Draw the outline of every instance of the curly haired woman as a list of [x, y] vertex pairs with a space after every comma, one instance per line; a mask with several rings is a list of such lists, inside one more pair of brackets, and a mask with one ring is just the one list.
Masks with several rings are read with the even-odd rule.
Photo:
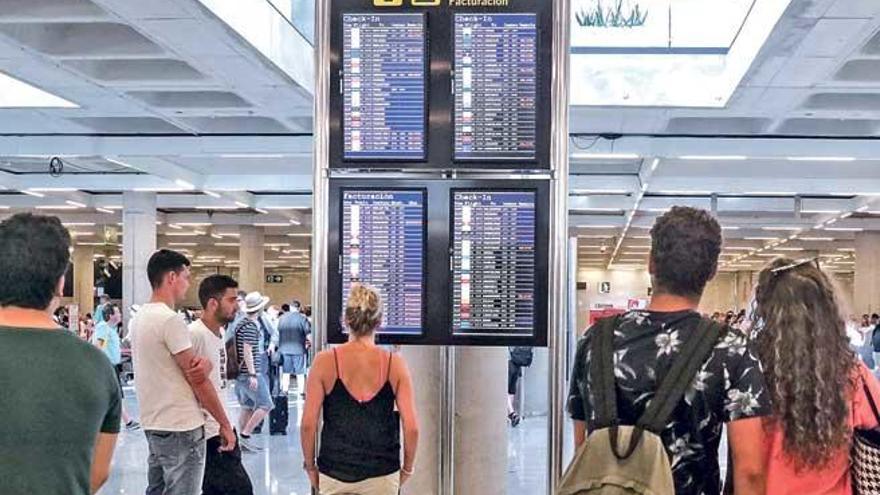
[[753, 317], [754, 336], [773, 404], [773, 414], [765, 420], [768, 455], [767, 493], [777, 495], [852, 494], [849, 455], [854, 428], [876, 428], [878, 424], [865, 395], [863, 384], [866, 384], [875, 400], [880, 400], [880, 385], [849, 347], [845, 324], [833, 283], [814, 260], [804, 261], [777, 259], [761, 272], [756, 290], [756, 305]]

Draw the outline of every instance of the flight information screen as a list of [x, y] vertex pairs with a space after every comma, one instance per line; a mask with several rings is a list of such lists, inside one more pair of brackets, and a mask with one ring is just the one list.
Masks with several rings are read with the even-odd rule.
[[453, 333], [457, 335], [533, 335], [536, 322], [536, 193], [527, 191], [454, 191], [452, 196], [453, 208], [453, 303]]
[[536, 14], [456, 14], [454, 18], [455, 112], [455, 140], [454, 159], [459, 160], [483, 160], [532, 159], [536, 158], [537, 115], [536, 106], [538, 77], [537, 72], [538, 33]]
[[343, 106], [344, 158], [351, 160], [387, 159], [392, 160], [425, 159], [426, 95], [426, 40], [425, 17], [421, 14], [343, 14]]
[[380, 333], [417, 334], [422, 333], [423, 315], [423, 290], [425, 246], [425, 192], [421, 190], [344, 190], [342, 194], [342, 255], [343, 291], [341, 304], [344, 309], [352, 285], [359, 283], [368, 284], [379, 290], [383, 301], [384, 323]]

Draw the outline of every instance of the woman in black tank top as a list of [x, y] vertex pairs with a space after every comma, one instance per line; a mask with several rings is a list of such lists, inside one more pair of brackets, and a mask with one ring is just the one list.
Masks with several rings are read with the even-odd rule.
[[[381, 301], [375, 289], [359, 285], [353, 287], [346, 307], [345, 318], [349, 333], [349, 342], [337, 348], [323, 352], [317, 357], [308, 378], [305, 408], [301, 428], [304, 468], [313, 486], [323, 495], [348, 494], [371, 495], [395, 495], [413, 472], [418, 433], [411, 380], [406, 364], [401, 356], [385, 352], [375, 345], [375, 331], [382, 322]], [[320, 454], [315, 462], [315, 442], [318, 420], [323, 412], [323, 428], [321, 432]], [[404, 431], [404, 459], [400, 463], [401, 423]]]

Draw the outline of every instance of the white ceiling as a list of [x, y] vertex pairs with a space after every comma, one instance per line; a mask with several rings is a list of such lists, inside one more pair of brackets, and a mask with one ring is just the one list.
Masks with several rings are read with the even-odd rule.
[[[88, 207], [57, 212], [67, 221], [113, 226], [121, 220], [118, 209], [106, 214], [94, 209], [121, 206], [121, 191], [136, 189], [177, 190], [159, 193], [161, 233], [172, 231], [168, 224], [209, 222], [206, 207], [223, 208], [209, 220], [233, 229], [240, 224], [300, 222], [302, 226], [276, 227], [272, 236], [307, 230], [310, 218], [312, 101], [307, 82], [296, 80], [196, 0], [0, 0], [0, 71], [78, 104], [79, 108], [0, 109], [0, 203], [8, 212], [74, 201]], [[629, 254], [648, 244], [645, 229], [662, 210], [676, 203], [713, 208], [727, 228], [729, 255], [740, 255], [773, 242], [759, 237], [788, 237], [793, 231], [763, 230], [775, 226], [804, 229], [799, 238], [835, 240], [792, 240], [780, 247], [805, 251], [766, 250], [746, 260], [758, 263], [772, 254], [819, 253], [849, 257], [854, 231], [814, 229], [819, 223], [866, 206], [880, 211], [872, 202], [880, 190], [880, 5], [877, 0], [794, 0], [725, 109], [572, 107], [571, 218], [573, 234], [583, 235], [581, 266], [607, 266], [614, 252], [617, 266], [641, 264], [645, 256]], [[860, 211], [832, 226], [880, 230], [880, 217]], [[58, 179], [47, 175], [49, 157], [62, 156], [66, 172]], [[850, 161], [792, 161], [789, 157], [852, 157]], [[729, 155], [737, 159], [680, 160], [680, 156]], [[42, 192], [42, 198], [19, 193], [30, 188], [66, 190]], [[207, 234], [197, 239], [200, 246], [218, 242]], [[205, 190], [222, 194], [219, 199], [200, 192]], [[836, 266], [851, 271], [848, 259]]]

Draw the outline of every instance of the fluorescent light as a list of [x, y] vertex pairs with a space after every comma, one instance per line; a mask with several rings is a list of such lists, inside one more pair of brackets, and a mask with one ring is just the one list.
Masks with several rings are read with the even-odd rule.
[[195, 189], [195, 186], [191, 183], [185, 180], [181, 179], [175, 179], [175, 184], [184, 189], [190, 190]]
[[93, 222], [62, 222], [62, 225], [66, 227], [83, 226], [93, 226], [97, 225]]
[[98, 207], [97, 206], [96, 211], [107, 214], [114, 214], [114, 211], [109, 209]]
[[857, 159], [854, 157], [832, 156], [790, 156], [785, 158], [790, 161], [814, 161], [837, 162], [851, 162]]
[[255, 212], [256, 211], [261, 214], [267, 215], [270, 213], [264, 209], [260, 208], [255, 208]]
[[169, 246], [186, 247], [188, 247], [198, 246], [198, 243], [180, 242], [171, 242], [166, 244]]
[[835, 240], [834, 238], [828, 237], [800, 237], [801, 242], [802, 241], [819, 242], [830, 242]]
[[152, 188], [148, 187], [146, 188], [134, 188], [133, 191], [138, 192], [155, 192], [159, 193], [164, 192], [180, 192], [186, 189], [178, 188]]
[[37, 188], [29, 188], [30, 191], [47, 192], [75, 192], [79, 191], [75, 188], [61, 187], [41, 187]]
[[75, 244], [85, 246], [103, 246], [107, 244], [103, 242], [78, 242]]
[[210, 236], [211, 237], [215, 239], [222, 239], [222, 236], [216, 233], [211, 233]]
[[861, 232], [865, 229], [861, 228], [846, 228], [840, 227], [834, 228], [830, 227], [826, 227], [825, 230], [829, 231], [850, 232]]
[[220, 154], [219, 157], [224, 158], [283, 158], [286, 156], [283, 154], [261, 154], [255, 153], [251, 154], [243, 153], [233, 153], [231, 154]]
[[289, 221], [291, 225], [300, 226], [301, 224], [301, 222], [295, 219], [290, 219]]
[[732, 246], [728, 247], [724, 247], [724, 249], [736, 251], [751, 251], [755, 249], [756, 248], [741, 246]]
[[842, 210], [801, 210], [801, 213], [808, 214], [840, 214]]
[[267, 247], [289, 247], [290, 245], [290, 243], [264, 243], [264, 246]]
[[770, 231], [798, 231], [803, 230], [799, 227], [783, 226], [773, 226], [769, 227], [762, 227], [761, 230]]
[[756, 237], [744, 237], [744, 240], [761, 241], [777, 241], [780, 239], [777, 237], [763, 237], [760, 236]]
[[209, 222], [176, 222], [176, 225], [180, 226], [201, 227], [211, 226], [213, 224]]
[[161, 234], [170, 237], [196, 237], [202, 235], [201, 233], [197, 232], [167, 232], [163, 234]]
[[236, 210], [239, 208], [236, 206], [196, 206], [195, 209], [200, 210]]
[[593, 159], [600, 160], [598, 159], [617, 160], [632, 160], [641, 158], [640, 155], [631, 153], [595, 153], [577, 152], [570, 155], [570, 158], [575, 159]]
[[856, 252], [856, 249], [854, 248], [838, 248], [837, 251], [844, 252]]
[[572, 194], [581, 195], [603, 195], [601, 194], [613, 195], [628, 194], [632, 191], [624, 189], [575, 189], [570, 191]]
[[313, 235], [310, 233], [288, 233], [287, 236], [292, 237], [310, 237]]
[[251, 206], [246, 203], [240, 201], [236, 201], [235, 203], [238, 207], [243, 208], [251, 208], [249, 207]]
[[663, 190], [659, 191], [653, 191], [653, 194], [669, 195], [686, 196], [701, 196], [710, 195], [713, 193], [710, 191], [686, 190]]
[[5, 108], [79, 108], [77, 104], [52, 94], [4, 73], [0, 71], [0, 107]]
[[776, 250], [781, 251], [786, 251], [793, 252], [802, 251], [806, 250], [804, 248], [794, 247], [777, 247]]
[[46, 195], [32, 190], [26, 190], [28, 189], [24, 190], [21, 190], [21, 193], [35, 197], [40, 198], [44, 198], [45, 196]]
[[253, 225], [257, 227], [289, 227], [289, 223], [283, 222], [266, 222], [264, 223], [254, 223]]
[[69, 199], [66, 203], [71, 206], [73, 206], [79, 208], [85, 208], [86, 206], [85, 204], [78, 202], [70, 200]]
[[578, 228], [585, 229], [616, 229], [620, 227], [616, 225], [583, 225], [578, 227]]
[[750, 191], [742, 193], [742, 195], [751, 196], [796, 196], [797, 194], [796, 192], [782, 191]]
[[35, 206], [35, 209], [40, 210], [73, 210], [80, 208], [76, 206], [66, 205], [41, 205], [39, 206]]
[[739, 230], [742, 228], [735, 226], [722, 226], [722, 230]]
[[215, 192], [208, 190], [203, 190], [203, 193], [211, 197], [220, 199], [221, 195]]
[[749, 159], [747, 156], [739, 155], [685, 155], [683, 156], [677, 157], [682, 160], [693, 160], [716, 161], [740, 161]]

